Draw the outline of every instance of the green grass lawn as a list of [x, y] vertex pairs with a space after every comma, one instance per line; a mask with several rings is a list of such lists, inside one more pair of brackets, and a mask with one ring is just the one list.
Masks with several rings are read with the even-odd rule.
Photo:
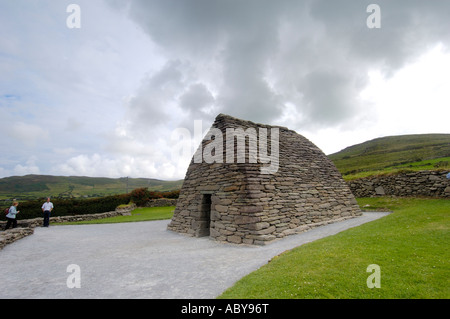
[[107, 218], [88, 221], [84, 221], [69, 223], [61, 223], [58, 225], [65, 225], [88, 224], [100, 224], [117, 223], [134, 222], [149, 221], [158, 220], [171, 219], [175, 208], [173, 205], [169, 207], [156, 207], [142, 208], [138, 208], [132, 211], [130, 216], [119, 216]]
[[450, 157], [445, 157], [431, 160], [412, 162], [411, 163], [394, 165], [379, 169], [364, 171], [359, 172], [350, 174], [344, 174], [343, 176], [346, 181], [356, 179], [363, 178], [376, 175], [383, 175], [396, 174], [404, 172], [410, 172], [426, 170], [446, 170], [450, 169]]
[[[396, 199], [386, 198], [366, 198], [358, 199], [360, 206], [371, 209], [393, 209], [393, 213], [381, 219], [311, 243], [298, 247], [272, 259], [268, 264], [238, 281], [235, 285], [223, 293], [219, 298], [256, 298], [260, 299], [297, 298], [334, 298], [363, 299], [396, 298], [405, 299], [418, 298], [422, 299], [443, 298], [450, 299], [450, 255], [449, 251], [450, 237], [450, 200], [436, 199], [420, 199], [408, 198]], [[367, 288], [367, 279], [373, 273], [367, 272], [367, 267], [373, 263], [380, 267], [381, 288]]]

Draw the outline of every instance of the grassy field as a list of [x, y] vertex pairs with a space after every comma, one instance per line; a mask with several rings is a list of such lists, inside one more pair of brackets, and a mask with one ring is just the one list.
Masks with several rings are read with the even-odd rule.
[[[220, 298], [272, 299], [285, 298], [319, 299], [324, 298], [368, 299], [395, 298], [405, 299], [418, 298], [422, 299], [443, 298], [450, 299], [450, 253], [448, 248], [450, 241], [450, 200], [404, 198], [400, 199], [384, 198], [364, 198], [357, 200], [362, 207], [373, 209], [393, 210], [393, 213], [381, 219], [311, 243], [298, 247], [272, 259], [268, 264], [240, 280], [232, 287], [223, 293]], [[372, 274], [366, 271], [370, 264], [377, 264], [380, 268], [381, 288], [368, 289], [367, 278]]]
[[158, 220], [171, 219], [175, 208], [176, 207], [172, 206], [170, 207], [158, 207], [142, 208], [138, 208], [132, 211], [130, 216], [119, 216], [107, 218], [88, 221], [84, 221], [69, 223], [61, 223], [58, 225], [62, 225], [91, 224], [102, 224], [117, 223], [134, 222], [149, 221]]
[[401, 171], [431, 170], [442, 169], [450, 170], [450, 134], [420, 134], [416, 135], [411, 135], [395, 136], [380, 138], [349, 147], [337, 153], [328, 156], [333, 162], [346, 180], [374, 175], [395, 173]]
[[350, 180], [367, 177], [375, 175], [386, 175], [399, 173], [404, 172], [409, 172], [427, 170], [450, 170], [450, 157], [444, 157], [431, 160], [412, 162], [405, 164], [399, 164], [385, 167], [381, 169], [377, 169], [366, 171], [361, 171], [353, 173], [349, 173], [343, 176], [345, 180], [349, 181]]

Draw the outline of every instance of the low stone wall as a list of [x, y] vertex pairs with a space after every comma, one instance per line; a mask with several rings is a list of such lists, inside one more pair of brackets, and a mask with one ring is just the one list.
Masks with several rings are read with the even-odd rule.
[[[17, 228], [5, 230], [0, 232], [0, 251], [4, 246], [34, 233], [34, 228], [39, 227], [43, 225], [43, 216], [42, 218], [38, 218], [21, 220], [17, 220]], [[93, 220], [130, 214], [129, 213], [137, 206], [133, 205], [122, 208], [117, 208], [115, 211], [96, 214], [76, 215], [72, 216], [62, 216], [50, 217], [50, 224], [55, 223], [73, 222]], [[0, 230], [4, 229], [6, 225], [6, 221], [0, 221]]]
[[[72, 216], [64, 216], [50, 217], [50, 224], [55, 223], [73, 222], [84, 221], [99, 219], [118, 216], [124, 214], [126, 211], [114, 211], [110, 212], [96, 214], [76, 215]], [[33, 228], [38, 227], [43, 225], [43, 218], [35, 218], [33, 219], [17, 220], [17, 227], [25, 228], [30, 227], [28, 228]], [[4, 229], [7, 221], [0, 221], [0, 229]]]
[[445, 177], [449, 171], [416, 171], [418, 172], [402, 173], [394, 175], [375, 176], [353, 180], [347, 182], [351, 190], [356, 197], [393, 196], [407, 197], [410, 196], [418, 196], [442, 198], [450, 198], [450, 180]]
[[4, 248], [5, 246], [18, 240], [34, 233], [34, 228], [16, 228], [14, 229], [9, 229], [0, 233], [0, 250]]
[[131, 215], [131, 211], [132, 211], [137, 208], [136, 204], [133, 203], [133, 204], [126, 205], [121, 207], [117, 207], [115, 211], [119, 215]]

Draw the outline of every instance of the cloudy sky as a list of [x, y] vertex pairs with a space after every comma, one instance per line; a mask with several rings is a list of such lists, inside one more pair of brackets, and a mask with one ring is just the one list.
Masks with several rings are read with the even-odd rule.
[[[219, 113], [267, 124], [287, 126], [311, 140], [328, 155], [349, 146], [382, 136], [424, 133], [450, 133], [450, 0], [369, 0], [131, 0], [0, 0], [0, 177], [15, 175], [37, 174], [176, 179], [183, 178], [196, 145], [194, 123], [201, 123], [206, 131]], [[192, 153], [178, 152], [180, 140], [178, 127], [192, 132]], [[379, 5], [381, 20], [374, 20], [373, 11], [367, 12], [368, 4]], [[80, 10], [79, 21], [67, 7], [76, 3]], [[367, 21], [380, 23], [380, 28], [369, 28]], [[68, 28], [78, 21], [79, 28]]]

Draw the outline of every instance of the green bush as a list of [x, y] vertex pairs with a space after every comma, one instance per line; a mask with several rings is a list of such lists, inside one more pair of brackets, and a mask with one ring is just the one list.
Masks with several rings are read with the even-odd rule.
[[[122, 204], [127, 204], [131, 199], [130, 194], [124, 194], [118, 195], [97, 198], [87, 199], [53, 199], [51, 200], [54, 206], [54, 210], [52, 212], [52, 216], [60, 216], [77, 215], [103, 213], [110, 211], [114, 211], [116, 207]], [[41, 207], [46, 200], [45, 198], [37, 200], [32, 200], [24, 202], [19, 202], [18, 210], [21, 212], [17, 215], [17, 219], [30, 219], [44, 216], [43, 215]], [[2, 213], [1, 219], [6, 221], [6, 215]], [[2, 212], [3, 212], [6, 207], [2, 207]]]
[[134, 189], [131, 193], [131, 200], [138, 206], [143, 206], [150, 198], [150, 193], [148, 189], [149, 188], [136, 188], [138, 189]]
[[178, 199], [180, 191], [181, 190], [176, 190], [174, 191], [166, 192], [162, 193], [162, 197], [165, 198], [174, 199]]
[[137, 206], [141, 207], [145, 205], [149, 200], [153, 199], [164, 198], [175, 199], [179, 197], [179, 190], [166, 192], [149, 191], [148, 188], [143, 187], [145, 188], [138, 188], [133, 190], [130, 195], [131, 195], [131, 199]]

